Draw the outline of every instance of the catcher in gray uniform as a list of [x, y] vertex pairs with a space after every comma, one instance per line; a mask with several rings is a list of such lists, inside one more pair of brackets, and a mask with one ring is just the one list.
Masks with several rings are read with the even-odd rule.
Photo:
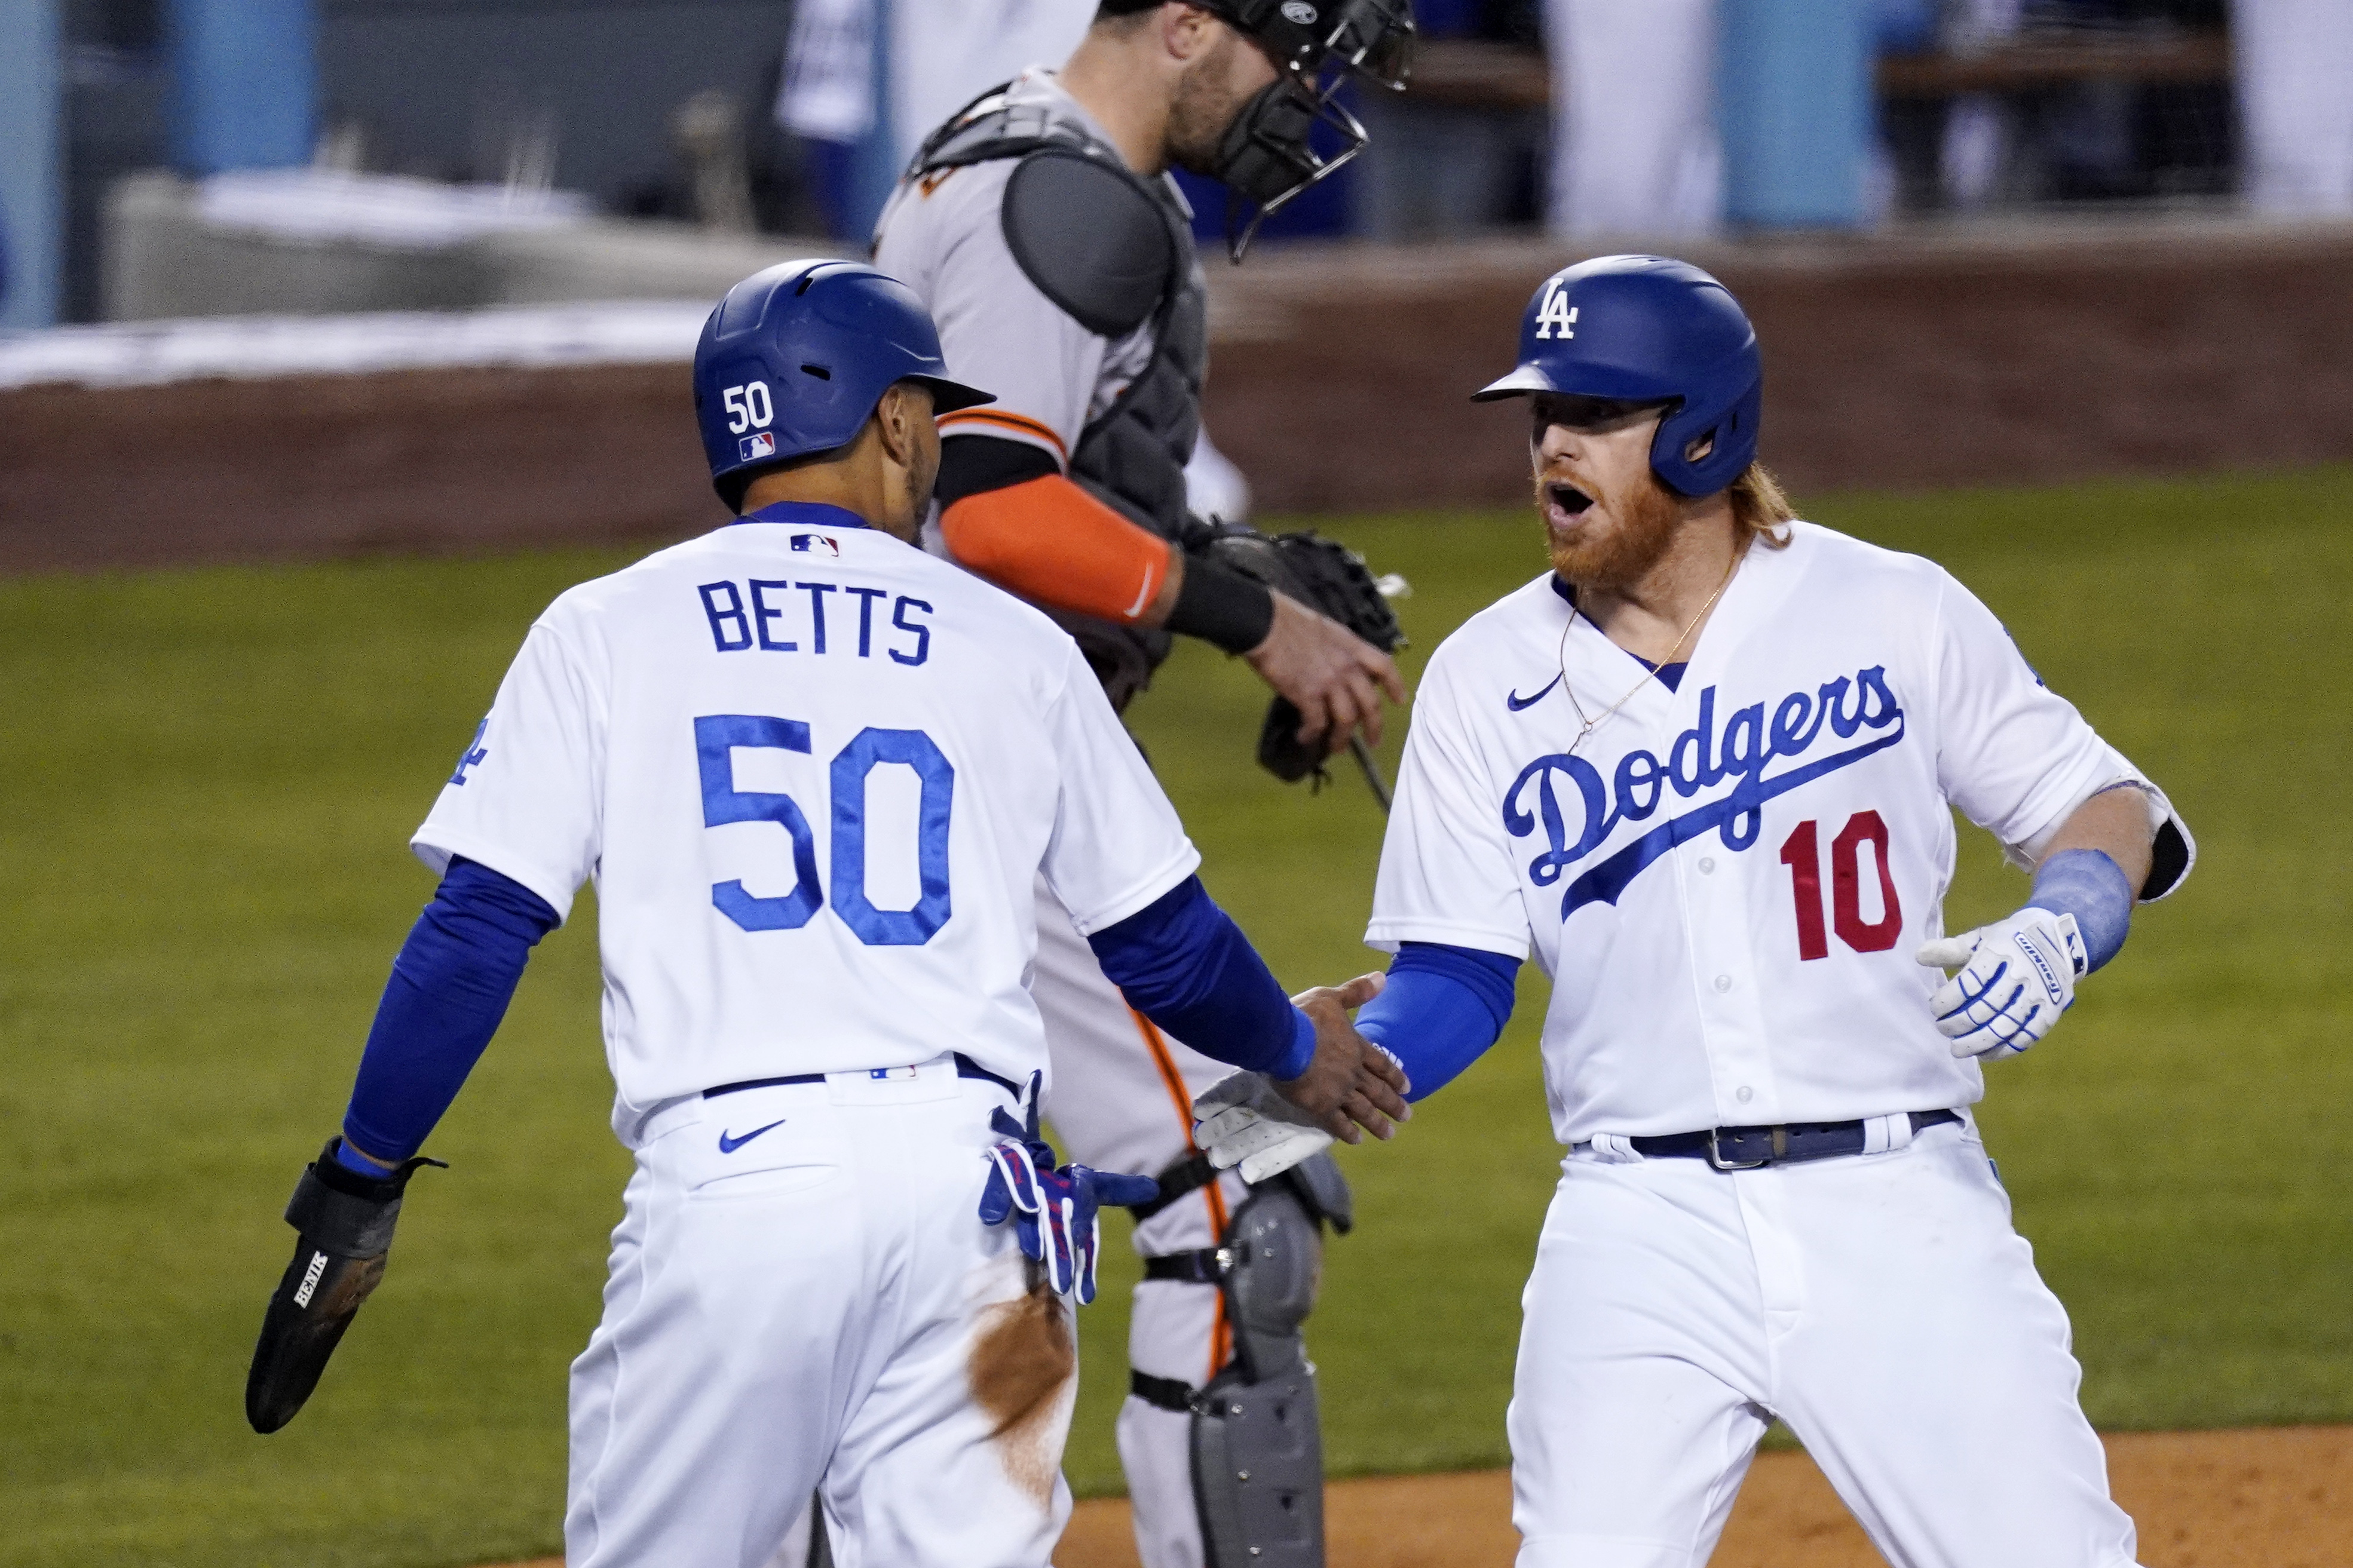
[[[997, 403], [942, 418], [943, 462], [926, 545], [1044, 607], [1072, 632], [1117, 708], [1135, 699], [1181, 635], [1244, 658], [1273, 690], [1260, 755], [1282, 777], [1298, 778], [1358, 736], [1377, 741], [1384, 701], [1404, 699], [1392, 659], [1398, 629], [1363, 563], [1330, 542], [1296, 534], [1277, 540], [1187, 515], [1184, 469], [1196, 444], [1207, 351], [1204, 281], [1172, 165], [1219, 177], [1229, 189], [1229, 247], [1238, 261], [1260, 221], [1352, 156], [1366, 138], [1335, 96], [1350, 76], [1400, 87], [1413, 30], [1409, 0], [1110, 0], [1062, 69], [1033, 68], [953, 115], [922, 147], [878, 225], [874, 260], [931, 307], [951, 371], [996, 389]], [[1321, 1452], [1314, 1378], [1299, 1328], [1313, 1304], [1323, 1224], [1348, 1227], [1348, 1191], [1327, 1158], [1256, 1186], [1211, 1170], [1194, 1144], [1191, 1100], [1229, 1071], [1134, 1015], [1042, 888], [1032, 993], [1045, 1019], [1053, 1068], [1047, 1108], [1074, 1158], [1103, 1170], [1156, 1175], [1164, 1196], [1136, 1212], [1146, 1275], [1134, 1300], [1131, 1390], [1117, 1428], [1145, 1568], [1318, 1568], [1323, 1561]]]

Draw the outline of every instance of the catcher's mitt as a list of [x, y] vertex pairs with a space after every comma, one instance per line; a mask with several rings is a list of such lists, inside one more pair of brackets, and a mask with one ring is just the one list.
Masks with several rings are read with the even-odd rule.
[[[1187, 544], [1189, 552], [1206, 554], [1327, 616], [1387, 654], [1407, 644], [1388, 599], [1407, 591], [1402, 577], [1376, 578], [1361, 554], [1311, 530], [1270, 536], [1244, 526], [1215, 521], [1196, 523]], [[1291, 701], [1279, 696], [1271, 700], [1260, 735], [1257, 755], [1260, 763], [1286, 783], [1324, 775], [1324, 751], [1296, 740], [1302, 715]]]

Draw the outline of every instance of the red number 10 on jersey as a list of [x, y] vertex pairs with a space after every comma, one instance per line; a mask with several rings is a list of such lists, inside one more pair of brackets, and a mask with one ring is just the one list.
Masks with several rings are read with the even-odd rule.
[[[1904, 921], [1889, 860], [1889, 838], [1886, 826], [1876, 810], [1866, 810], [1852, 816], [1831, 843], [1831, 921], [1841, 941], [1858, 952], [1883, 952], [1896, 945]], [[1799, 824], [1780, 847], [1779, 860], [1792, 870], [1799, 952], [1802, 961], [1826, 958], [1830, 950], [1825, 928], [1817, 822], [1810, 819]], [[1871, 845], [1879, 883], [1881, 916], [1867, 922], [1862, 913], [1860, 859], [1863, 845]]]

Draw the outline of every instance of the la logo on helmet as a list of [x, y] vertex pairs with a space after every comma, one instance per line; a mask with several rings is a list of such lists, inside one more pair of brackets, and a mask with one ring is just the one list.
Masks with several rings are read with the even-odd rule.
[[1282, 16], [1294, 24], [1303, 26], [1314, 25], [1319, 17], [1316, 8], [1302, 0], [1288, 0], [1281, 8]]
[[1578, 309], [1567, 304], [1565, 288], [1556, 283], [1546, 293], [1539, 310], [1535, 336], [1537, 340], [1574, 339], [1574, 326], [1578, 317]]

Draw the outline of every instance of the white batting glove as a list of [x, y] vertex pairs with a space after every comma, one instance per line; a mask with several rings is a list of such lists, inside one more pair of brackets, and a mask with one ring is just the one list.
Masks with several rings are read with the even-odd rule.
[[1261, 1072], [1242, 1071], [1219, 1081], [1194, 1101], [1197, 1144], [1207, 1152], [1214, 1168], [1223, 1170], [1239, 1165], [1243, 1180], [1255, 1184], [1289, 1169], [1330, 1146], [1335, 1140], [1276, 1091], [1270, 1078]]
[[2075, 917], [2028, 905], [2002, 921], [1923, 944], [1915, 957], [1922, 965], [1957, 970], [1935, 994], [1929, 1004], [1940, 1032], [1950, 1039], [1954, 1055], [1987, 1060], [2021, 1054], [2044, 1037], [2073, 1002], [2075, 980], [2088, 970], [2086, 952]]

